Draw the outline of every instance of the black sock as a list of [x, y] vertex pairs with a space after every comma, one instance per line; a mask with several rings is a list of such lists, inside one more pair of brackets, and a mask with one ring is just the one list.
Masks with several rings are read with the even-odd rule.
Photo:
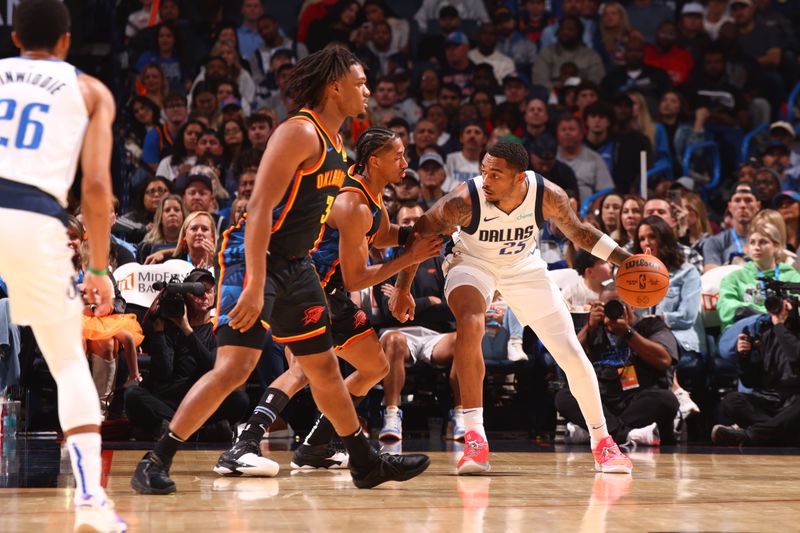
[[[315, 424], [307, 436], [304, 442], [305, 445], [321, 445], [328, 444], [333, 438], [335, 434], [335, 430], [328, 418], [321, 414], [320, 414]], [[351, 397], [354, 407], [357, 407], [366, 396], [355, 396], [351, 395]]]
[[367, 467], [371, 465], [380, 458], [378, 453], [370, 444], [360, 426], [354, 434], [347, 436], [342, 436], [341, 438], [348, 452], [350, 465], [359, 468]]
[[290, 399], [283, 391], [275, 388], [268, 388], [264, 393], [261, 398], [258, 405], [248, 420], [245, 428], [239, 437], [239, 440], [248, 440], [259, 442], [269, 427], [286, 406]]
[[169, 430], [168, 429], [157, 442], [153, 450], [154, 454], [159, 457], [166, 467], [169, 468], [174, 457], [178, 449], [185, 441], [181, 439]]

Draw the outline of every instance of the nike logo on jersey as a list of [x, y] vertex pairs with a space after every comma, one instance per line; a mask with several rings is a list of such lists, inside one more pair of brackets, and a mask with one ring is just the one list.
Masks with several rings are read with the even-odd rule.
[[489, 222], [499, 218], [501, 217], [497, 216], [495, 217], [490, 218], [484, 217], [483, 220], [485, 222]]
[[333, 146], [330, 146], [327, 148], [327, 152], [333, 151]]

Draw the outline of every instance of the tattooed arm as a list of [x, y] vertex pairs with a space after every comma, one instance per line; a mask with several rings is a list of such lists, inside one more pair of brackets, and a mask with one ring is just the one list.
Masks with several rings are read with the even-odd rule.
[[[468, 187], [465, 183], [460, 185], [437, 201], [416, 223], [406, 243], [405, 248], [409, 247], [416, 240], [430, 236], [451, 233], [458, 227], [470, 225], [472, 215], [472, 205]], [[390, 299], [389, 307], [396, 319], [402, 322], [414, 319], [414, 303], [410, 293], [410, 287], [418, 267], [417, 263], [399, 272], [395, 285], [396, 289]]]
[[[603, 234], [600, 230], [587, 223], [581, 222], [569, 204], [569, 200], [565, 192], [558, 186], [544, 179], [545, 184], [543, 198], [543, 216], [557, 226], [566, 237], [579, 247], [590, 252]], [[623, 261], [632, 255], [621, 247], [617, 246], [607, 260], [616, 265], [620, 265]]]

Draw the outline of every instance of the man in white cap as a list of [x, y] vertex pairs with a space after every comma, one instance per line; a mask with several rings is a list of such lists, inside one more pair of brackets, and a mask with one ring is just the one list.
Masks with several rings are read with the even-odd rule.
[[427, 209], [431, 207], [436, 201], [444, 195], [442, 187], [447, 177], [445, 163], [441, 156], [435, 152], [426, 152], [420, 159], [418, 172], [421, 190], [420, 203]]
[[684, 5], [681, 11], [678, 21], [679, 34], [678, 37], [678, 44], [691, 52], [696, 62], [700, 61], [702, 52], [712, 41], [708, 34], [705, 32], [703, 24], [703, 15], [704, 9], [702, 5], [697, 2], [691, 2]]

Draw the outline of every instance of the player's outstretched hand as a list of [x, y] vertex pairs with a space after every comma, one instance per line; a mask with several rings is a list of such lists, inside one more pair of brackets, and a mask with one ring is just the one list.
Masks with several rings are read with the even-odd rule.
[[440, 236], [436, 235], [431, 235], [426, 237], [415, 239], [405, 252], [408, 253], [415, 262], [421, 262], [429, 258], [439, 255], [441, 251], [442, 240]]
[[85, 302], [89, 305], [94, 305], [94, 312], [95, 316], [105, 316], [110, 314], [113, 309], [113, 302], [114, 292], [113, 285], [108, 275], [98, 275], [87, 271], [85, 272], [84, 285]]
[[263, 287], [258, 287], [252, 284], [248, 284], [244, 288], [234, 308], [229, 314], [230, 319], [229, 326], [234, 329], [243, 332], [249, 330], [260, 316], [264, 303]]
[[396, 287], [389, 299], [388, 307], [394, 317], [401, 323], [414, 319], [415, 306], [415, 302], [413, 297], [408, 290], [398, 290]]

